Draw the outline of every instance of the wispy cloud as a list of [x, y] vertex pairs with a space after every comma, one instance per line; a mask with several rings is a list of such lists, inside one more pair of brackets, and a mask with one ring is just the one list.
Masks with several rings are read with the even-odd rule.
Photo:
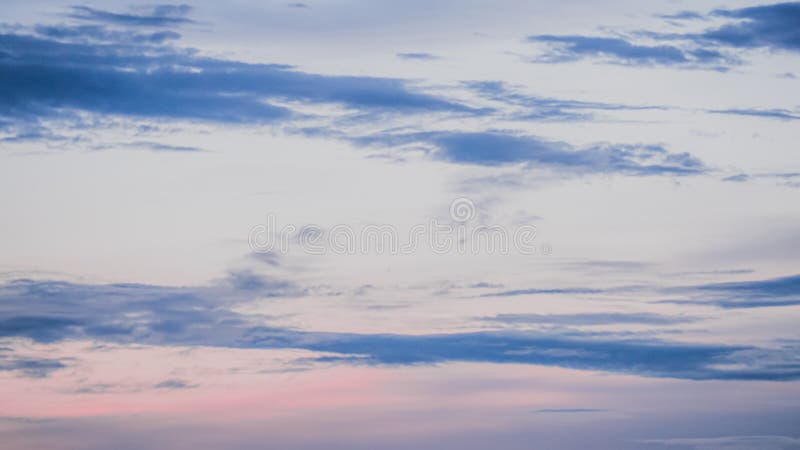
[[794, 111], [783, 109], [758, 109], [752, 108], [750, 109], [732, 109], [712, 110], [708, 111], [717, 114], [722, 114], [746, 116], [767, 118], [787, 120], [796, 120], [800, 119], [800, 114]]
[[592, 413], [596, 413], [609, 412], [609, 409], [583, 408], [553, 408], [551, 409], [541, 409], [532, 411], [533, 413], [540, 414], [575, 414]]
[[733, 55], [733, 50], [762, 48], [795, 52], [800, 51], [800, 34], [797, 24], [800, 19], [800, 3], [788, 2], [733, 9], [718, 9], [705, 14], [691, 11], [686, 11], [658, 16], [667, 21], [709, 19], [727, 19], [727, 23], [698, 32], [688, 33], [664, 33], [645, 30], [636, 32], [627, 37], [595, 35], [535, 35], [528, 37], [529, 41], [547, 45], [550, 49], [538, 61], [558, 63], [588, 58], [616, 64], [666, 66], [684, 68], [704, 68], [721, 70], [740, 63], [739, 58]]
[[[243, 63], [236, 61], [203, 57], [192, 51], [152, 44], [161, 42], [173, 35], [108, 34], [99, 29], [54, 29], [39, 27], [40, 35], [0, 34], [0, 51], [9, 56], [0, 61], [0, 94], [5, 99], [0, 106], [0, 117], [11, 123], [55, 117], [69, 117], [70, 113], [83, 112], [151, 119], [165, 119], [230, 123], [262, 123], [289, 119], [297, 115], [287, 107], [269, 103], [288, 101], [305, 103], [334, 104], [361, 111], [406, 112], [471, 112], [469, 107], [417, 91], [407, 82], [399, 79], [351, 76], [329, 76], [302, 72], [285, 65]], [[123, 42], [87, 42], [80, 40], [88, 36], [103, 39], [123, 39]], [[62, 41], [68, 34], [73, 31], [78, 40]], [[144, 43], [132, 43], [140, 38]]]
[[601, 144], [580, 148], [576, 148], [567, 143], [547, 140], [534, 136], [498, 131], [466, 132], [434, 131], [402, 134], [381, 134], [351, 139], [356, 143], [367, 145], [402, 146], [411, 144], [428, 146], [434, 159], [455, 163], [489, 166], [522, 164], [532, 168], [544, 168], [573, 173], [615, 173], [644, 176], [649, 175], [690, 175], [704, 173], [707, 169], [700, 160], [687, 153], [672, 153], [657, 145]]
[[153, 388], [160, 389], [176, 390], [181, 389], [190, 389], [198, 386], [179, 379], [168, 379], [163, 381], [156, 384]]
[[184, 4], [162, 4], [146, 8], [142, 13], [117, 13], [86, 6], [73, 6], [69, 17], [80, 20], [103, 23], [128, 26], [161, 27], [165, 27], [193, 23], [195, 22], [185, 16], [191, 11], [191, 6]]
[[[89, 339], [107, 342], [159, 345], [206, 346], [241, 348], [273, 348], [300, 349], [337, 354], [352, 364], [404, 365], [431, 364], [456, 361], [531, 364], [628, 373], [646, 376], [691, 379], [792, 380], [800, 378], [800, 365], [788, 364], [783, 353], [776, 359], [772, 350], [755, 347], [671, 342], [654, 339], [613, 339], [588, 333], [572, 332], [563, 334], [553, 333], [493, 331], [440, 334], [367, 334], [303, 331], [269, 325], [267, 317], [238, 313], [233, 309], [244, 302], [271, 296], [298, 295], [293, 286], [246, 274], [242, 274], [208, 288], [175, 288], [141, 285], [84, 285], [59, 282], [23, 280], [6, 283], [0, 291], [0, 314], [4, 319], [0, 334], [5, 337], [23, 337], [42, 342], [55, 342], [67, 339]], [[28, 364], [30, 373], [45, 373], [61, 367], [59, 362], [12, 362], [5, 363], [12, 370], [24, 370]], [[624, 316], [586, 317], [589, 322], [601, 320], [626, 320]], [[787, 288], [759, 286], [769, 292]], [[579, 316], [563, 317], [557, 320], [581, 320]], [[652, 322], [657, 319], [642, 316], [637, 319]]]
[[593, 120], [595, 111], [615, 111], [628, 110], [633, 111], [667, 109], [663, 106], [631, 105], [577, 100], [538, 96], [527, 94], [505, 83], [498, 81], [472, 81], [463, 83], [467, 88], [484, 98], [499, 102], [503, 105], [517, 107], [509, 115], [512, 120], [533, 121], [580, 121]]
[[25, 377], [36, 378], [40, 378], [48, 376], [51, 372], [68, 367], [62, 360], [47, 358], [37, 358], [26, 356], [21, 356], [10, 354], [10, 350], [0, 350], [0, 372], [6, 371], [13, 372]]
[[650, 65], [701, 65], [725, 63], [726, 59], [724, 55], [714, 50], [684, 50], [674, 45], [645, 45], [632, 43], [622, 38], [593, 36], [569, 35], [535, 35], [527, 38], [531, 42], [545, 43], [551, 46], [550, 51], [539, 61], [555, 63], [573, 61], [584, 58], [605, 58], [609, 62], [643, 66]]
[[651, 439], [639, 441], [643, 443], [686, 448], [690, 448], [696, 450], [745, 450], [749, 449], [770, 450], [795, 450], [800, 449], [800, 439], [786, 436], [766, 436], [734, 436], [694, 438]]
[[621, 324], [666, 325], [695, 322], [698, 318], [682, 316], [672, 316], [649, 313], [576, 313], [574, 314], [502, 314], [491, 317], [484, 317], [483, 320], [507, 324], [537, 324], [579, 326], [608, 325]]
[[396, 55], [398, 58], [410, 60], [434, 60], [441, 59], [437, 56], [429, 53], [419, 52], [411, 52], [407, 53], [397, 53]]

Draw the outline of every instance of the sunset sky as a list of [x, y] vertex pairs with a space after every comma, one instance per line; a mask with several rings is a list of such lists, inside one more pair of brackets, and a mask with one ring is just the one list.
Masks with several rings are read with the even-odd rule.
[[799, 450], [800, 437], [800, 4], [747, 1], [595, 1], [425, 0], [195, 1], [190, 4], [3, 0], [0, 18], [0, 447], [4, 450], [420, 449], [453, 450]]

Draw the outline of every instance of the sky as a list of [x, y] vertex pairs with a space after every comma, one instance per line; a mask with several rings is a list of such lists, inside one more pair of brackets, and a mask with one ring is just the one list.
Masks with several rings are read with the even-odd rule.
[[751, 1], [663, 1], [359, 0], [194, 2], [187, 4], [5, 0], [0, 17], [0, 443], [2, 449], [138, 450], [275, 449], [800, 450], [800, 157], [800, 4]]

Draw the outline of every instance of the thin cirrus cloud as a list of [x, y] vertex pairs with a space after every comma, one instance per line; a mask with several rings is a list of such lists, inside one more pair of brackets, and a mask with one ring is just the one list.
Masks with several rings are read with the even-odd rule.
[[111, 24], [116, 25], [146, 27], [165, 27], [196, 23], [185, 16], [192, 10], [191, 6], [184, 4], [175, 5], [169, 4], [162, 4], [148, 7], [142, 13], [116, 13], [85, 6], [73, 6], [71, 12], [68, 17], [79, 20]]
[[670, 325], [695, 322], [698, 318], [682, 316], [672, 316], [650, 313], [577, 313], [573, 314], [502, 314], [482, 319], [491, 322], [510, 324], [520, 324], [524, 325], [537, 324], [572, 326], [600, 326], [620, 324], [665, 325]]
[[[756, 280], [735, 282], [715, 283], [684, 287], [676, 290], [689, 294], [690, 299], [682, 299], [662, 300], [657, 303], [710, 305], [726, 309], [740, 309], [778, 307], [800, 305], [800, 275], [787, 276], [764, 280]], [[676, 291], [674, 288], [668, 291]]]
[[611, 412], [607, 409], [589, 408], [550, 408], [546, 409], [542, 409], [531, 411], [536, 414], [575, 414], [592, 413], [596, 413]]
[[[132, 284], [92, 285], [50, 281], [18, 280], [0, 286], [0, 338], [27, 338], [35, 342], [52, 343], [70, 339], [86, 339], [108, 343], [183, 346], [206, 346], [249, 349], [298, 349], [337, 354], [323, 357], [320, 362], [366, 365], [409, 365], [457, 362], [517, 363], [636, 374], [643, 376], [703, 380], [708, 379], [764, 380], [781, 381], [800, 378], [798, 366], [775, 363], [775, 352], [790, 353], [794, 350], [727, 345], [673, 342], [640, 336], [636, 339], [616, 338], [606, 334], [584, 333], [574, 330], [564, 334], [509, 330], [434, 334], [366, 334], [307, 331], [269, 325], [271, 317], [238, 313], [236, 308], [258, 298], [302, 296], [306, 291], [290, 283], [263, 277], [250, 272], [234, 273], [211, 286], [180, 288]], [[6, 351], [2, 362], [4, 370], [12, 370], [26, 376], [42, 376], [69, 365], [71, 361], [49, 360], [27, 360]], [[629, 317], [588, 317], [589, 322], [631, 321]], [[579, 322], [587, 318], [573, 317], [553, 320]], [[773, 288], [761, 288], [766, 293], [783, 292]], [[652, 316], [638, 318], [652, 322]]]
[[196, 385], [187, 382], [183, 380], [177, 379], [168, 379], [154, 385], [154, 388], [159, 389], [177, 390], [182, 389], [189, 389], [197, 387]]
[[780, 181], [779, 185], [789, 187], [800, 187], [800, 177], [800, 173], [796, 172], [788, 172], [784, 173], [758, 173], [752, 174], [740, 173], [723, 178], [722, 181], [728, 182], [741, 183], [752, 181], [758, 179], [768, 179]]
[[396, 55], [398, 58], [410, 60], [421, 60], [425, 61], [441, 59], [439, 57], [430, 53], [418, 52], [409, 52], [407, 53], [397, 53]]
[[512, 112], [510, 116], [513, 120], [562, 121], [584, 121], [594, 119], [594, 111], [614, 111], [627, 110], [631, 111], [652, 110], [662, 110], [667, 108], [662, 106], [632, 105], [585, 101], [528, 95], [500, 81], [471, 81], [463, 83], [467, 88], [481, 97], [509, 106], [518, 107], [517, 111]]
[[780, 109], [735, 108], [731, 109], [708, 110], [712, 113], [756, 117], [786, 120], [800, 120], [800, 113], [793, 111], [784, 109]]
[[574, 61], [585, 58], [604, 58], [610, 62], [632, 65], [694, 65], [717, 64], [725, 61], [725, 57], [721, 53], [710, 50], [696, 50], [688, 51], [672, 45], [642, 45], [632, 43], [625, 39], [611, 37], [572, 35], [537, 35], [528, 37], [528, 41], [549, 44], [549, 52], [537, 61], [556, 63]]
[[764, 435], [756, 436], [740, 435], [738, 436], [730, 436], [695, 438], [648, 439], [640, 441], [641, 443], [680, 448], [687, 448], [697, 450], [743, 450], [748, 449], [771, 450], [800, 450], [800, 439], [788, 436]]
[[78, 40], [100, 42], [110, 42], [140, 44], [163, 44], [171, 40], [176, 40], [182, 37], [180, 34], [171, 30], [167, 30], [148, 32], [125, 30], [110, 29], [103, 25], [61, 25], [38, 25], [34, 27], [35, 32], [39, 35], [57, 40]]
[[701, 291], [715, 295], [709, 302], [724, 308], [746, 308], [796, 305], [800, 304], [800, 275], [794, 275], [767, 280], [760, 280], [709, 284], [696, 287]]
[[594, 294], [599, 294], [605, 292], [601, 289], [583, 288], [572, 287], [570, 288], [540, 288], [518, 289], [482, 294], [481, 297], [509, 297], [531, 295], [571, 295]]
[[583, 148], [576, 148], [567, 143], [552, 141], [529, 135], [519, 135], [502, 131], [468, 132], [433, 131], [429, 132], [384, 134], [352, 138], [353, 142], [363, 145], [376, 145], [397, 147], [411, 145], [428, 147], [434, 159], [454, 163], [488, 166], [498, 166], [514, 164], [522, 164], [532, 168], [546, 168], [574, 174], [611, 173], [642, 176], [649, 175], [691, 175], [702, 174], [708, 170], [704, 163], [688, 153], [672, 153], [657, 145], [599, 144]]
[[[667, 20], [727, 19], [728, 23], [706, 29], [698, 33], [665, 33], [646, 30], [633, 33], [632, 37], [576, 35], [533, 35], [528, 37], [528, 41], [544, 44], [549, 48], [539, 62], [564, 62], [589, 58], [627, 65], [652, 65], [685, 68], [705, 68], [723, 70], [741, 62], [729, 54], [728, 50], [760, 48], [794, 52], [800, 51], [800, 3], [788, 2], [735, 9], [718, 9], [705, 14], [688, 11], [658, 16]], [[647, 43], [633, 41], [636, 37], [645, 38]]]

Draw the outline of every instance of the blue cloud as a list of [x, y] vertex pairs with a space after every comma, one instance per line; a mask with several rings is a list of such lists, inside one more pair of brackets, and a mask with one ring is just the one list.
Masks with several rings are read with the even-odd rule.
[[171, 390], [186, 389], [190, 389], [196, 387], [196, 385], [187, 382], [179, 379], [168, 379], [163, 381], [156, 384], [153, 388], [160, 389], [167, 389]]
[[692, 11], [679, 11], [679, 12], [668, 14], [660, 14], [655, 16], [663, 19], [680, 20], [699, 20], [705, 18], [702, 14]]
[[699, 38], [715, 42], [726, 46], [744, 48], [768, 48], [776, 50], [800, 51], [800, 2], [787, 2], [774, 4], [749, 7], [737, 9], [719, 9], [712, 12], [714, 16], [736, 19], [736, 21], [702, 33]]
[[101, 25], [60, 25], [38, 25], [33, 28], [38, 35], [60, 41], [106, 42], [137, 44], [163, 44], [168, 41], [178, 39], [182, 36], [175, 31], [167, 30], [143, 33], [137, 31], [109, 29], [108, 27]]
[[490, 293], [482, 294], [481, 297], [504, 297], [530, 295], [557, 295], [564, 294], [569, 295], [598, 294], [605, 291], [599, 289], [583, 288], [533, 288], [529, 289], [512, 290]]
[[741, 435], [734, 436], [724, 436], [688, 438], [652, 439], [640, 440], [639, 442], [647, 444], [654, 444], [660, 446], [679, 447], [684, 449], [703, 450], [736, 450], [749, 449], [796, 450], [800, 449], [800, 439], [788, 436], [766, 435], [753, 436]]
[[800, 368], [765, 364], [759, 367], [735, 368], [727, 369], [719, 366], [739, 362], [737, 355], [753, 348], [725, 346], [682, 344], [659, 341], [608, 340], [527, 333], [480, 332], [433, 335], [357, 335], [353, 334], [288, 336], [273, 329], [265, 329], [263, 339], [256, 329], [250, 337], [253, 346], [286, 345], [286, 341], [301, 338], [303, 349], [364, 356], [365, 363], [396, 364], [426, 364], [456, 361], [530, 364], [629, 373], [647, 376], [692, 379], [791, 380], [800, 378]]
[[554, 35], [536, 35], [528, 37], [528, 41], [552, 44], [551, 53], [547, 55], [545, 61], [554, 62], [565, 62], [587, 57], [604, 57], [616, 62], [627, 64], [646, 65], [656, 64], [667, 65], [680, 65], [692, 62], [708, 63], [718, 60], [719, 56], [711, 54], [690, 54], [677, 47], [666, 45], [647, 46], [633, 44], [621, 38], [600, 37], [573, 35], [558, 36]]
[[172, 5], [174, 4], [163, 4], [150, 7], [143, 14], [125, 13], [116, 13], [85, 6], [73, 6], [69, 17], [80, 20], [127, 26], [164, 27], [193, 23], [195, 22], [185, 16], [192, 10], [191, 6], [184, 4]]
[[434, 159], [455, 163], [488, 166], [497, 166], [513, 164], [522, 164], [532, 168], [543, 168], [576, 173], [616, 173], [634, 175], [688, 175], [704, 173], [708, 170], [701, 161], [687, 153], [671, 153], [658, 145], [623, 145], [599, 144], [584, 148], [575, 148], [564, 142], [551, 141], [528, 135], [519, 135], [499, 131], [477, 132], [456, 132], [438, 131], [400, 134], [382, 134], [352, 139], [352, 141], [364, 145], [402, 146], [411, 144], [428, 146]]
[[800, 114], [795, 112], [783, 109], [756, 109], [734, 109], [710, 110], [709, 112], [720, 114], [738, 115], [788, 120], [800, 120]]
[[748, 181], [750, 178], [750, 176], [746, 174], [738, 174], [726, 177], [722, 179], [722, 181], [739, 183]]
[[651, 45], [637, 44], [630, 39], [614, 36], [558, 35], [536, 35], [528, 37], [528, 41], [549, 44], [549, 52], [540, 61], [547, 62], [562, 62], [588, 58], [602, 59], [607, 62], [632, 65], [653, 65], [724, 70], [741, 62], [731, 52], [735, 50], [762, 48], [773, 50], [800, 51], [800, 2], [789, 2], [734, 9], [719, 9], [706, 14], [689, 11], [657, 16], [668, 21], [708, 19], [727, 19], [727, 23], [698, 32], [690, 33], [666, 33], [643, 30], [633, 33], [636, 37], [644, 37], [657, 42]]
[[514, 325], [519, 324], [540, 324], [574, 326], [583, 326], [625, 324], [668, 325], [693, 322], [698, 320], [697, 318], [682, 316], [670, 316], [648, 313], [579, 313], [575, 314], [502, 314], [491, 317], [486, 317], [482, 320]]
[[[407, 112], [474, 112], [471, 108], [436, 97], [414, 91], [406, 81], [391, 78], [330, 76], [301, 72], [284, 65], [248, 64], [235, 61], [202, 57], [191, 51], [156, 45], [130, 43], [131, 35], [126, 34], [127, 43], [86, 42], [83, 38], [90, 35], [100, 39], [118, 39], [116, 34], [106, 35], [96, 29], [75, 31], [81, 39], [65, 40], [66, 31], [39, 27], [42, 35], [0, 34], [0, 100], [0, 120], [7, 129], [16, 125], [23, 133], [27, 130], [19, 123], [36, 125], [38, 120], [51, 117], [70, 117], [70, 113], [80, 111], [152, 119], [169, 119], [231, 123], [260, 123], [287, 119], [296, 115], [285, 107], [270, 104], [269, 100], [290, 100], [294, 102], [336, 104], [360, 111]], [[51, 36], [60, 32], [58, 40]]]
[[758, 179], [765, 179], [780, 180], [779, 186], [796, 187], [800, 186], [796, 179], [800, 179], [800, 173], [794, 172], [787, 172], [783, 173], [777, 172], [779, 173], [758, 173], [750, 174], [742, 173], [729, 176], [722, 179], [722, 181], [731, 182], [742, 183]]
[[[647, 376], [692, 379], [791, 380], [800, 378], [800, 364], [794, 364], [786, 356], [796, 354], [796, 349], [769, 350], [755, 347], [680, 343], [649, 339], [614, 339], [591, 333], [572, 332], [567, 334], [495, 331], [426, 335], [327, 333], [265, 326], [268, 317], [236, 313], [233, 308], [242, 303], [267, 296], [299, 295], [296, 288], [263, 279], [259, 282], [225, 279], [212, 286], [201, 288], [175, 288], [133, 284], [89, 285], [49, 281], [17, 280], [0, 286], [0, 315], [6, 337], [21, 337], [48, 342], [70, 339], [90, 339], [104, 342], [242, 348], [292, 348], [331, 353], [342, 362], [357, 364], [430, 364], [454, 361], [531, 364], [637, 374]], [[38, 362], [5, 358], [5, 369], [45, 374], [64, 365], [56, 361]], [[775, 292], [780, 287], [760, 285], [759, 289]]]
[[56, 317], [19, 315], [0, 318], [0, 337], [4, 337], [17, 336], [26, 337], [39, 342], [52, 342], [62, 339], [64, 335], [69, 334], [70, 329], [82, 325], [81, 320]]
[[7, 355], [8, 352], [4, 349], [0, 349], [0, 372], [8, 371], [16, 373], [22, 376], [33, 378], [42, 378], [48, 376], [51, 372], [68, 367], [65, 363], [56, 359], [27, 357], [23, 356]]
[[551, 408], [547, 409], [540, 409], [531, 412], [538, 414], [564, 414], [587, 413], [594, 413], [609, 412], [609, 409], [585, 408]]
[[696, 287], [699, 291], [714, 295], [707, 302], [726, 308], [747, 308], [777, 306], [787, 306], [800, 304], [800, 275], [789, 276], [765, 280], [709, 284]]
[[429, 53], [415, 52], [408, 53], [397, 53], [396, 56], [401, 59], [418, 60], [434, 60], [441, 59], [437, 56]]
[[522, 108], [522, 111], [513, 113], [511, 118], [515, 120], [580, 121], [592, 119], [593, 115], [590, 111], [605, 110], [603, 111], [665, 109], [660, 106], [638, 106], [597, 102], [591, 102], [535, 96], [529, 95], [516, 91], [503, 82], [495, 81], [472, 81], [463, 83], [467, 87], [482, 97]]

